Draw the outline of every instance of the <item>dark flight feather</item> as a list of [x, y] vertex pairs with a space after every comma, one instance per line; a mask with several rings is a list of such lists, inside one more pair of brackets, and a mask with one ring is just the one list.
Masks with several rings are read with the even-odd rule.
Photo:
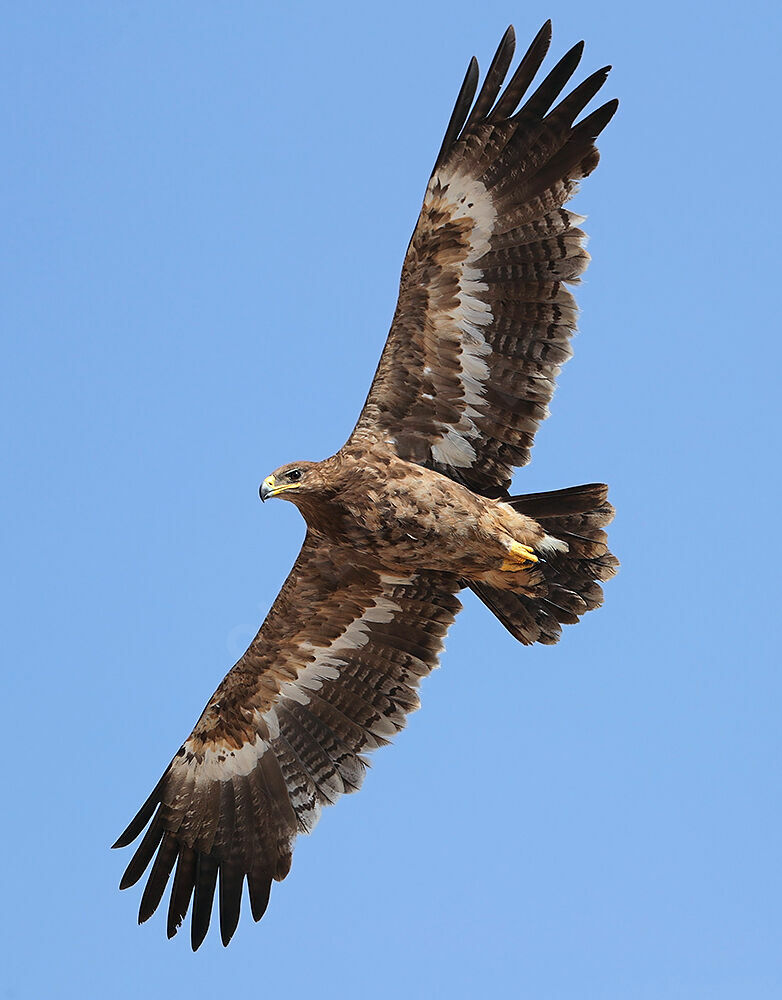
[[541, 28], [525, 54], [492, 112], [488, 116], [488, 120], [507, 119], [511, 117], [519, 104], [541, 66], [550, 45], [552, 34], [552, 22], [548, 19]]
[[506, 31], [499, 45], [485, 78], [481, 89], [465, 124], [467, 128], [486, 118], [498, 95], [512, 60], [515, 48], [515, 34], [512, 24]]

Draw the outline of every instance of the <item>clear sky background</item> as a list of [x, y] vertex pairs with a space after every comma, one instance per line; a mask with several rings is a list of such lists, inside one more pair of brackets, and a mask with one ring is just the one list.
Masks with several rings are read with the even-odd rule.
[[[779, 4], [566, 2], [224, 3], [24, 3], [2, 4], [2, 293], [4, 752], [0, 995], [4, 998], [210, 996], [643, 1000], [782, 996], [779, 608]], [[258, 926], [245, 915], [227, 952], [214, 931], [194, 957], [186, 933], [167, 943], [162, 915], [137, 928], [138, 890], [116, 891], [128, 854], [107, 849], [146, 796], [225, 671], [253, 635], [296, 556], [304, 525], [293, 506], [258, 502], [259, 481], [285, 460], [326, 457], [342, 444], [361, 406], [392, 316], [401, 261], [456, 92], [473, 52], [485, 68], [507, 23], [514, 22], [522, 48], [547, 16], [554, 18], [554, 56], [585, 37], [584, 74], [610, 61], [616, 67], [605, 92], [623, 102], [601, 142], [603, 161], [572, 207], [588, 215], [593, 263], [579, 292], [582, 328], [519, 492], [605, 479], [619, 511], [610, 538], [624, 565], [604, 604], [552, 648], [520, 647], [469, 594], [440, 668], [423, 686], [423, 706], [393, 747], [379, 752], [361, 793], [326, 811], [315, 834], [298, 842], [292, 871]]]

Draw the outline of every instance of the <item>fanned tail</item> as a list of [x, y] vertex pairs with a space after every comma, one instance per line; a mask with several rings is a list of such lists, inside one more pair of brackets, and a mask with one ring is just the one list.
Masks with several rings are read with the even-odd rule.
[[575, 624], [584, 613], [600, 606], [603, 600], [602, 582], [615, 575], [620, 562], [608, 550], [604, 528], [613, 520], [614, 509], [607, 499], [608, 486], [602, 484], [588, 484], [567, 489], [508, 498], [507, 502], [518, 511], [536, 520], [548, 534], [567, 543], [568, 551], [547, 553], [539, 564], [544, 579], [533, 596], [492, 588], [480, 582], [470, 582], [469, 586], [515, 638], [527, 645], [535, 643], [554, 644], [560, 639], [562, 624]]

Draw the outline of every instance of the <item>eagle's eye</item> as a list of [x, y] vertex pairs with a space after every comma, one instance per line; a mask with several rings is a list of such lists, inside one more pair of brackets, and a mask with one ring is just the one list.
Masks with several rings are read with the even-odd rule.
[[287, 474], [287, 479], [293, 482], [298, 482], [301, 478], [301, 471], [298, 469], [292, 469]]

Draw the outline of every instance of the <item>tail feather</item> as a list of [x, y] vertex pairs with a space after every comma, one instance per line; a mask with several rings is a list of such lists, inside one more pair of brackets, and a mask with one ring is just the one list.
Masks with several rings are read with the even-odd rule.
[[512, 635], [526, 646], [536, 642], [547, 644], [556, 644], [561, 633], [561, 627], [555, 615], [540, 602], [511, 592], [492, 588], [477, 582], [470, 582], [469, 587], [493, 613]]
[[534, 493], [507, 498], [507, 502], [517, 510], [539, 520], [545, 517], [565, 517], [569, 515], [593, 515], [604, 505], [608, 506], [611, 515], [602, 524], [609, 523], [614, 511], [607, 502], [608, 487], [604, 484], [586, 484], [578, 486], [554, 491]]
[[560, 637], [562, 624], [575, 624], [583, 614], [600, 606], [604, 600], [600, 583], [615, 576], [619, 563], [607, 548], [607, 536], [603, 528], [611, 522], [615, 511], [607, 499], [607, 485], [589, 484], [568, 489], [509, 498], [507, 502], [517, 510], [536, 520], [548, 535], [567, 543], [568, 551], [552, 551], [540, 558], [541, 582], [531, 595], [493, 588], [472, 580], [468, 585], [516, 639], [527, 645], [532, 643], [555, 644]]

